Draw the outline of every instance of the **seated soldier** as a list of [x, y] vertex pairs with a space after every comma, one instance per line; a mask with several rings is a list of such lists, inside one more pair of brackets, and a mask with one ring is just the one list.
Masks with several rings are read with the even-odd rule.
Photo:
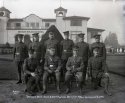
[[60, 76], [61, 72], [60, 74], [61, 66], [61, 61], [59, 57], [57, 55], [56, 57], [55, 50], [54, 46], [50, 46], [49, 49], [49, 54], [45, 59], [44, 69], [43, 80], [43, 93], [41, 94], [45, 94], [47, 91], [47, 81], [49, 76], [54, 76], [56, 79], [56, 84], [58, 93], [60, 94]]
[[91, 76], [92, 82], [94, 89], [97, 89], [99, 85], [100, 80], [104, 80], [103, 81], [105, 85], [104, 86], [105, 89], [104, 92], [109, 95], [111, 95], [111, 94], [108, 89], [109, 83], [109, 76], [107, 68], [107, 65], [105, 59], [99, 55], [99, 48], [97, 47], [95, 47], [93, 51], [94, 56], [89, 59], [88, 63], [88, 67], [89, 75]]
[[70, 56], [67, 62], [66, 67], [67, 71], [65, 75], [65, 82], [67, 87], [66, 92], [67, 95], [70, 91], [71, 93], [70, 88], [70, 84], [72, 77], [75, 77], [77, 82], [78, 82], [78, 85], [80, 89], [80, 93], [82, 93], [82, 89], [83, 75], [83, 70], [84, 66], [83, 62], [82, 57], [79, 57], [78, 54], [78, 48], [79, 47], [75, 46], [73, 48], [73, 55], [71, 58]]
[[32, 95], [35, 95], [35, 92], [40, 90], [40, 88], [38, 84], [39, 80], [38, 82], [39, 78], [37, 74], [37, 69], [38, 63], [36, 59], [35, 57], [34, 59], [34, 55], [32, 54], [34, 54], [34, 50], [32, 49], [30, 49], [28, 53], [29, 55], [29, 57], [25, 59], [23, 67], [24, 71], [25, 79], [26, 87], [26, 91]]

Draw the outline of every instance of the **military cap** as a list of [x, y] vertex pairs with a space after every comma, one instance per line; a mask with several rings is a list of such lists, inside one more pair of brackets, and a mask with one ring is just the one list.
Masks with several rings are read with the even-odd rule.
[[32, 36], [37, 37], [39, 36], [39, 33], [33, 33]]
[[17, 34], [17, 37], [22, 38], [23, 38], [24, 35], [22, 34]]
[[50, 30], [49, 35], [53, 35], [55, 34], [51, 31]]
[[75, 45], [73, 48], [74, 52], [75, 51], [79, 49], [79, 47]]
[[53, 45], [49, 45], [49, 49], [55, 49], [55, 46]]
[[83, 33], [81, 33], [77, 35], [81, 38], [83, 38], [85, 34]]
[[63, 35], [69, 35], [69, 31], [62, 32], [65, 34]]
[[30, 49], [28, 50], [29, 54], [34, 54], [34, 49]]
[[100, 34], [96, 34], [95, 33], [94, 38], [100, 38], [101, 35]]
[[93, 49], [93, 51], [99, 51], [99, 46], [95, 46]]

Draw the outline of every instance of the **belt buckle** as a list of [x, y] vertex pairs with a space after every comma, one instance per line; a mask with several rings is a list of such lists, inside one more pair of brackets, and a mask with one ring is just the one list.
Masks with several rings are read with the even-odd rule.
[[64, 50], [64, 52], [67, 52], [67, 50]]
[[50, 65], [50, 68], [54, 67], [54, 65]]
[[17, 52], [16, 55], [20, 55], [21, 54]]

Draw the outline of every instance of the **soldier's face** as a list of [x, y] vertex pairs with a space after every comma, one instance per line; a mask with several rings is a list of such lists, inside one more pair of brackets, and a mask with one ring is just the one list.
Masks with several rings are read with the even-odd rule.
[[36, 41], [39, 41], [39, 37], [37, 36], [33, 38], [35, 42]]
[[18, 41], [21, 42], [23, 41], [23, 38], [18, 37]]
[[49, 34], [49, 38], [52, 39], [54, 38], [54, 35], [53, 34]]
[[68, 39], [70, 37], [67, 35], [65, 35], [65, 39]]
[[84, 41], [84, 38], [80, 38], [80, 42]]
[[35, 56], [31, 53], [29, 53], [29, 58], [33, 58]]
[[78, 54], [78, 50], [73, 50], [73, 55], [77, 55]]
[[98, 56], [99, 55], [99, 51], [98, 50], [94, 50], [93, 52], [94, 56]]
[[50, 55], [53, 55], [51, 56], [55, 55], [55, 49], [50, 49], [49, 51]]
[[100, 37], [96, 38], [95, 39], [96, 42], [100, 42]]

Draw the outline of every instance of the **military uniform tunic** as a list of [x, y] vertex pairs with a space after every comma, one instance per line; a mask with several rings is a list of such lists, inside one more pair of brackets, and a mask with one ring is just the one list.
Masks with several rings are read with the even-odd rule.
[[61, 59], [66, 60], [67, 61], [69, 56], [70, 58], [72, 55], [72, 49], [74, 45], [73, 41], [69, 39], [67, 40], [65, 40], [61, 41], [60, 46], [61, 44], [61, 53], [62, 51]]
[[44, 58], [45, 49], [43, 44], [40, 42], [33, 42], [29, 45], [29, 49], [34, 49], [34, 53], [36, 58], [39, 60]]
[[90, 72], [91, 77], [94, 78], [99, 78], [103, 76], [103, 73], [107, 72], [108, 70], [105, 59], [102, 57], [99, 56], [95, 57], [91, 57], [88, 62], [88, 69]]
[[22, 42], [19, 42], [15, 44], [14, 49], [14, 57], [15, 61], [24, 61], [24, 59], [28, 57], [28, 49], [26, 45]]
[[59, 56], [60, 54], [59, 46], [59, 42], [55, 39], [50, 39], [46, 40], [44, 44], [46, 52], [45, 55], [46, 58], [49, 54], [49, 47], [51, 46], [55, 47], [56, 51], [56, 55]]

